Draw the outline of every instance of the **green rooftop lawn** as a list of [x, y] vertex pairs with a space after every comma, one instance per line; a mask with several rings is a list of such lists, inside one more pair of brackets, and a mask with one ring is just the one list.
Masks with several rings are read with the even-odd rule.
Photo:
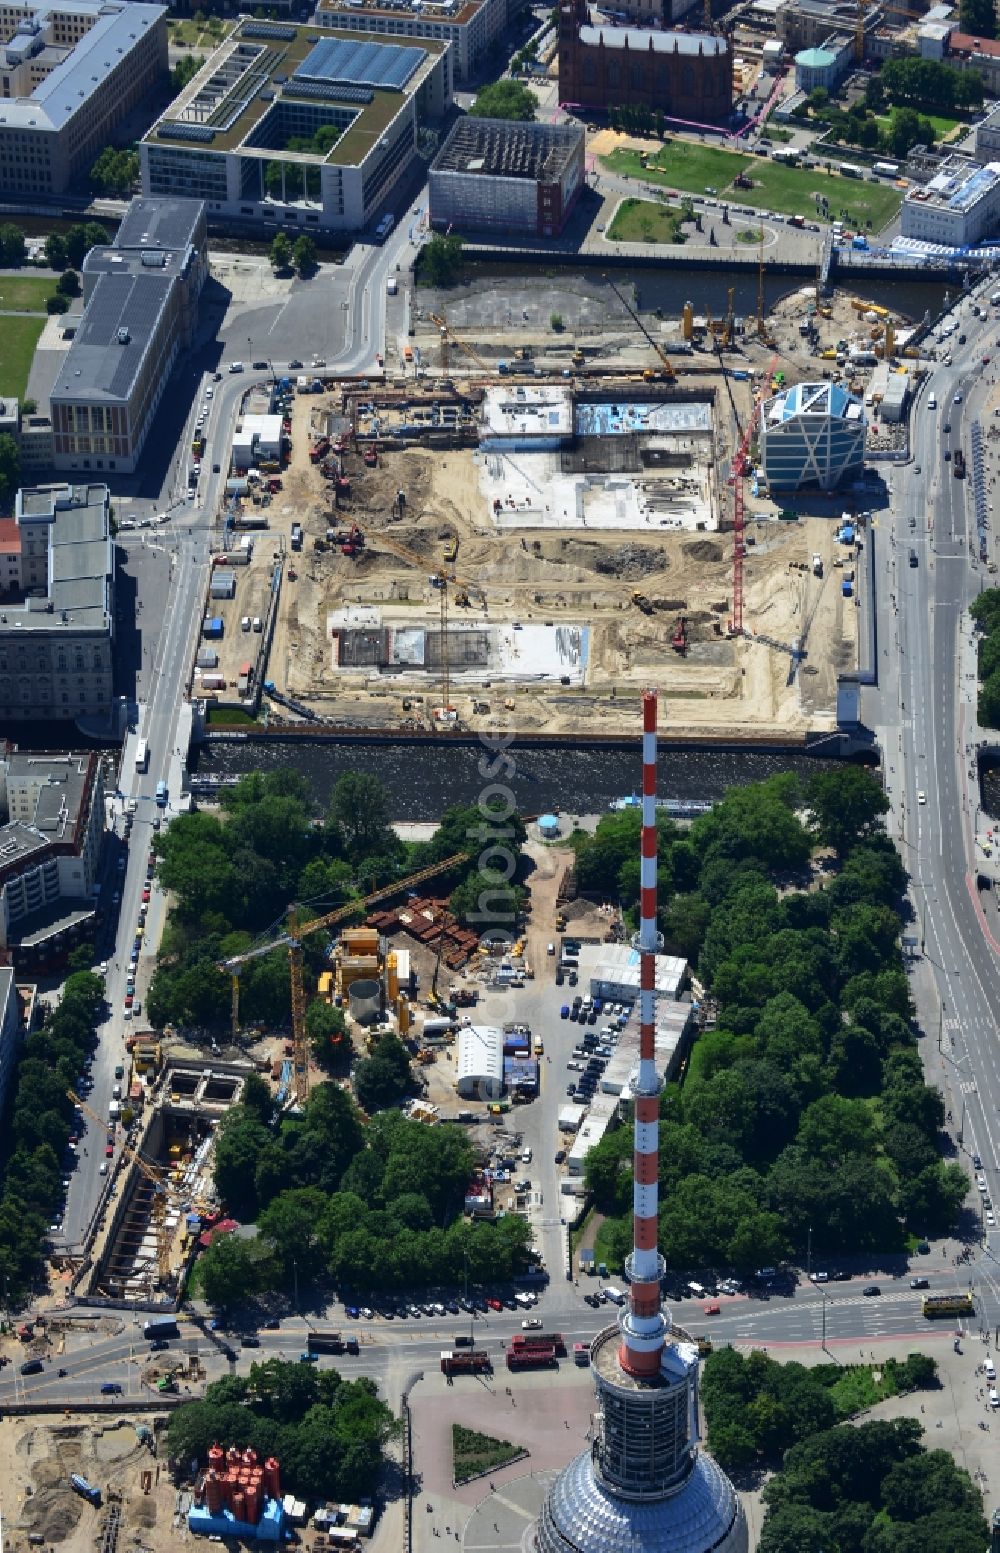
[[[46, 299], [56, 291], [56, 278], [52, 276], [17, 275], [0, 277], [0, 312], [18, 311], [46, 313]], [[4, 320], [3, 330], [10, 320]]]
[[37, 343], [46, 321], [45, 316], [4, 317], [0, 322], [0, 393], [22, 400], [26, 397], [28, 378]]
[[[619, 148], [601, 161], [612, 172], [688, 193], [704, 194], [708, 189], [734, 203], [817, 219], [816, 193], [824, 194], [829, 201], [831, 219], [844, 219], [863, 230], [870, 219], [874, 231], [878, 231], [896, 214], [903, 195], [890, 184], [844, 178], [823, 168], [803, 169], [714, 147], [672, 140], [650, 157], [644, 169], [637, 151]], [[753, 180], [753, 189], [732, 188], [733, 179], [744, 169]]]
[[611, 240], [652, 243], [675, 243], [684, 241], [684, 235], [677, 211], [656, 202], [625, 198], [620, 204], [608, 229], [607, 235]]

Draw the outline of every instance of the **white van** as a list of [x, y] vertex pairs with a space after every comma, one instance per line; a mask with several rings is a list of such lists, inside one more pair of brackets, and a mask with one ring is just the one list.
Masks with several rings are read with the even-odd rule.
[[521, 1151], [520, 1159], [523, 1164], [530, 1164], [532, 1161], [532, 1151], [530, 1147], [528, 1147]]
[[514, 1296], [515, 1302], [521, 1309], [530, 1310], [534, 1307], [535, 1302], [534, 1298], [530, 1293], [524, 1292], [517, 1292]]
[[625, 1304], [625, 1296], [623, 1292], [616, 1287], [608, 1285], [604, 1288], [603, 1292], [605, 1301], [621, 1306]]
[[992, 1359], [988, 1358], [984, 1362], [983, 1368], [986, 1377], [992, 1384], [996, 1379], [996, 1368]]
[[703, 1299], [707, 1297], [707, 1290], [699, 1283], [691, 1281], [687, 1285], [687, 1289], [690, 1296], [696, 1299]]
[[936, 395], [932, 393], [928, 397], [928, 409], [936, 409], [937, 405]]

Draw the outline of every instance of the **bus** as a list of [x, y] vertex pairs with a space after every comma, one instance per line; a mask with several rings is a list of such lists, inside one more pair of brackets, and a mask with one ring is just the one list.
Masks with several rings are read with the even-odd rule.
[[140, 773], [144, 773], [148, 770], [149, 754], [148, 740], [142, 738], [137, 742], [135, 757], [135, 770]]
[[873, 165], [873, 172], [879, 176], [894, 179], [899, 176], [900, 169], [899, 164], [885, 161], [876, 161]]
[[858, 179], [862, 178], [862, 169], [856, 164], [843, 162], [838, 165], [838, 172], [844, 177]]
[[973, 1315], [975, 1310], [972, 1295], [966, 1292], [957, 1292], [947, 1294], [925, 1295], [921, 1302], [923, 1315], [929, 1319], [959, 1315]]
[[155, 798], [156, 805], [161, 808], [166, 808], [168, 800], [168, 790], [166, 782], [162, 780], [156, 785]]

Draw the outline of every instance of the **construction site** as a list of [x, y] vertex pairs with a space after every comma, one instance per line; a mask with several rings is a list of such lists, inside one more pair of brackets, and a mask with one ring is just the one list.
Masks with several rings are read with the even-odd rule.
[[858, 595], [838, 568], [855, 560], [838, 544], [835, 522], [846, 513], [861, 528], [881, 498], [877, 478], [833, 492], [770, 493], [757, 465], [757, 415], [763, 398], [800, 380], [831, 379], [864, 398], [870, 456], [906, 456], [906, 418], [878, 414], [920, 364], [905, 357], [906, 325], [883, 308], [841, 295], [820, 306], [813, 286], [794, 293], [763, 321], [685, 316], [655, 334], [610, 281], [618, 305], [605, 333], [540, 337], [486, 329], [487, 339], [459, 337], [442, 312], [421, 309], [409, 336], [388, 343], [383, 380], [283, 380], [268, 391], [269, 447], [240, 444], [221, 521], [223, 535], [191, 689], [196, 700], [245, 705], [274, 722], [320, 721], [347, 730], [477, 730], [501, 715], [518, 732], [582, 737], [620, 735], [630, 726], [641, 686], [656, 682], [664, 691], [672, 733], [697, 737], [798, 736], [834, 727], [837, 678], [858, 666]]

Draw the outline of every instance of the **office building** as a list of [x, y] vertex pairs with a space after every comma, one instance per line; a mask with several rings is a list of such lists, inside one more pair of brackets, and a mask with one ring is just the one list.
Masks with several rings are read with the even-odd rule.
[[981, 76], [986, 98], [996, 97], [1000, 92], [1000, 42], [955, 30], [949, 33], [945, 62], [953, 68], [974, 71]]
[[205, 200], [210, 216], [248, 225], [266, 239], [280, 228], [290, 235], [358, 232], [371, 223], [397, 183], [413, 170], [422, 125], [440, 121], [452, 104], [451, 44], [424, 38], [418, 44], [395, 40], [375, 41], [360, 32], [329, 31], [318, 37], [315, 28], [246, 19], [236, 27], [146, 135], [140, 146], [144, 193], [163, 198], [192, 193]]
[[21, 474], [35, 474], [51, 469], [53, 452], [51, 420], [45, 415], [23, 413], [17, 398], [0, 399], [0, 434], [10, 435], [18, 446]]
[[105, 828], [103, 778], [98, 754], [32, 754], [15, 752], [0, 757], [0, 946], [21, 970], [29, 966], [37, 970], [58, 963], [75, 943], [92, 934], [101, 846]]
[[975, 127], [975, 157], [981, 164], [1000, 160], [1000, 105], [992, 108]]
[[916, 238], [956, 248], [973, 246], [988, 238], [1000, 236], [1000, 162], [992, 161], [982, 165], [968, 157], [953, 155], [946, 158], [926, 186], [910, 188], [901, 209], [901, 232], [904, 237]]
[[207, 228], [203, 204], [191, 199], [133, 199], [112, 245], [91, 248], [82, 268], [85, 305], [81, 322], [58, 371], [50, 397], [54, 468], [61, 470], [133, 473], [137, 468], [158, 407], [166, 391], [174, 363], [195, 337], [200, 293], [207, 274]]
[[0, 966], [0, 1116], [5, 1114], [9, 1088], [15, 1065], [21, 1037], [21, 1025], [20, 1002], [13, 969], [8, 966]]
[[[747, 1553], [748, 1528], [740, 1500], [725, 1473], [698, 1448], [698, 1346], [688, 1333], [675, 1326], [660, 1300], [665, 1261], [658, 1249], [658, 1117], [662, 1080], [655, 1058], [655, 962], [657, 946], [656, 695], [650, 691], [643, 696], [643, 828], [641, 848], [640, 999], [639, 1058], [631, 1080], [634, 1109], [633, 1249], [626, 1260], [627, 1290], [615, 1324], [604, 1328], [592, 1342], [590, 1355], [598, 1402], [591, 1443], [555, 1478], [532, 1534], [535, 1553], [616, 1553], [641, 1549], [643, 1553]], [[610, 1116], [610, 1101], [598, 1118]]]
[[166, 10], [164, 6], [113, 0], [57, 0], [51, 5], [0, 4], [0, 150], [0, 185], [7, 194], [58, 195], [86, 176], [103, 148], [112, 142], [122, 121], [161, 86], [167, 75]]
[[412, 38], [429, 39], [450, 43], [455, 83], [466, 83], [486, 65], [491, 55], [495, 55], [507, 26], [521, 7], [520, 0], [320, 0], [312, 20], [321, 27], [364, 33], [386, 39]]
[[457, 120], [429, 170], [429, 216], [432, 226], [464, 232], [481, 231], [551, 237], [559, 235], [585, 180], [584, 152], [585, 138], [583, 127], [514, 122], [468, 117]]
[[20, 489], [13, 519], [0, 522], [0, 727], [7, 721], [103, 720], [110, 715], [113, 700], [114, 582], [114, 548], [110, 535], [110, 505], [107, 487], [59, 485]]
[[592, 25], [586, 0], [561, 0], [559, 15], [559, 100], [585, 109], [602, 111], [630, 106], [644, 106], [668, 119], [682, 119], [695, 124], [727, 124], [733, 108], [732, 53], [728, 38], [714, 33], [647, 29], [607, 24]]
[[763, 402], [760, 429], [760, 460], [767, 483], [772, 490], [794, 490], [811, 487], [830, 492], [846, 479], [858, 476], [863, 466], [866, 432], [866, 423], [862, 403], [835, 383], [801, 383]]

